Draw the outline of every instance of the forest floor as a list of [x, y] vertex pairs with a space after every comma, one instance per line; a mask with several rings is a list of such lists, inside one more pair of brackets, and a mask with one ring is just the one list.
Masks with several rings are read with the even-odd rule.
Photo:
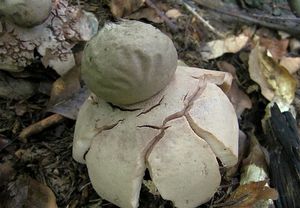
[[[0, 186], [6, 188], [1, 190], [0, 201], [0, 207], [21, 207], [30, 196], [27, 192], [29, 182], [27, 176], [49, 187], [55, 195], [57, 207], [117, 207], [112, 204], [100, 198], [93, 189], [89, 179], [86, 166], [75, 161], [72, 157], [72, 148], [75, 120], [62, 117], [58, 117], [58, 122], [54, 125], [28, 137], [26, 143], [19, 139], [20, 132], [27, 127], [54, 114], [46, 110], [50, 99], [49, 88], [60, 77], [55, 71], [49, 68], [45, 68], [39, 61], [25, 68], [31, 75], [23, 78], [31, 82], [38, 83], [42, 81], [48, 83], [47, 90], [38, 90], [30, 98], [20, 100], [5, 98], [0, 98]], [[274, 28], [271, 21], [262, 25], [256, 22], [239, 21], [235, 18], [229, 17], [224, 14], [217, 13], [210, 8], [203, 7], [203, 1], [190, 5], [202, 10], [197, 10], [219, 33], [208, 28], [192, 11], [178, 1], [146, 1], [144, 8], [150, 8], [153, 2], [154, 13], [137, 12], [131, 17], [151, 24], [160, 29], [172, 39], [178, 52], [179, 59], [189, 66], [214, 70], [220, 70], [220, 64], [225, 62], [232, 65], [236, 69], [238, 88], [249, 96], [244, 101], [249, 98], [251, 102], [242, 107], [239, 118], [240, 129], [249, 136], [249, 132], [254, 132], [259, 141], [263, 132], [261, 121], [265, 114], [265, 108], [269, 102], [261, 93], [258, 86], [250, 77], [248, 69], [248, 63], [244, 61], [242, 57], [249, 56], [254, 44], [249, 41], [238, 51], [231, 51], [218, 57], [207, 60], [203, 58], [203, 47], [209, 41], [221, 39], [217, 33], [228, 34], [239, 34], [248, 27], [253, 29], [252, 34], [257, 34], [271, 42], [268, 46], [279, 44], [282, 39], [288, 40], [286, 46], [277, 50], [285, 56], [298, 57], [300, 52], [299, 48], [293, 49], [291, 45], [292, 40], [296, 41], [295, 34], [299, 35], [299, 31], [294, 31], [287, 26], [287, 38], [283, 38], [278, 32], [280, 28]], [[94, 13], [99, 21], [100, 29], [105, 23], [119, 20], [111, 12], [107, 1], [91, 0], [80, 1], [81, 8]], [[224, 185], [212, 199], [200, 207], [216, 207], [222, 204], [231, 191], [235, 189], [240, 181], [241, 169], [241, 164], [232, 176], [230, 180], [223, 178]], [[140, 200], [140, 207], [173, 207], [172, 203], [164, 200], [160, 196], [151, 194], [143, 185]], [[254, 11], [264, 15], [261, 21], [272, 17], [272, 6], [270, 1], [264, 8], [256, 8], [252, 5], [245, 5], [242, 9], [240, 4], [233, 4], [246, 12], [238, 15], [243, 16]], [[281, 18], [286, 16], [287, 4], [283, 3]], [[296, 97], [293, 103], [297, 114], [298, 95], [296, 90]], [[166, 16], [169, 9], [174, 12]], [[73, 0], [71, 4], [77, 5], [77, 1]], [[296, 72], [293, 76], [296, 80], [298, 76]], [[283, 27], [289, 23], [284, 21]], [[129, 11], [125, 18], [131, 15]], [[213, 9], [218, 9], [217, 4]], [[239, 101], [240, 106], [243, 101]]]

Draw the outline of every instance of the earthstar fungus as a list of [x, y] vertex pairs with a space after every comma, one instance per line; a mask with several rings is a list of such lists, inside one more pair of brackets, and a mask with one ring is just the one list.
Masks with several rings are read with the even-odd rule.
[[80, 41], [88, 41], [98, 31], [98, 21], [93, 14], [82, 10], [78, 7], [74, 6], [70, 6], [66, 0], [5, 0], [0, 6], [0, 15], [5, 16], [0, 19], [0, 69], [12, 72], [16, 72], [23, 71], [25, 67], [33, 63], [36, 58], [35, 50], [42, 56], [41, 60], [45, 67], [51, 66], [58, 74], [62, 75], [75, 65], [75, 60], [71, 49]]
[[[219, 187], [221, 179], [217, 157], [225, 167], [233, 166], [237, 161], [238, 149], [238, 124], [234, 109], [224, 91], [229, 89], [232, 77], [227, 73], [182, 66], [177, 66], [176, 72], [172, 67], [177, 65], [177, 54], [174, 55], [167, 36], [161, 34], [150, 25], [134, 21], [126, 21], [118, 24], [106, 26], [104, 30], [91, 40], [92, 45], [88, 45], [84, 52], [82, 71], [84, 77], [93, 92], [80, 109], [76, 123], [73, 146], [73, 158], [79, 162], [86, 163], [91, 181], [94, 188], [101, 197], [121, 207], [128, 208], [138, 208], [139, 194], [145, 172], [148, 168], [152, 180], [161, 195], [165, 199], [173, 201], [176, 207], [191, 208], [196, 207], [210, 200]], [[137, 94], [127, 99], [110, 98], [108, 92], [114, 91], [111, 95], [116, 96], [118, 90], [130, 89], [136, 87], [134, 80], [138, 80], [140, 88], [146, 90], [151, 89], [147, 98]], [[106, 50], [110, 50], [110, 56], [114, 56], [119, 58], [117, 63], [105, 62], [105, 48], [101, 48], [105, 38], [101, 34], [117, 38], [118, 44], [106, 45]], [[137, 37], [147, 37], [142, 40], [149, 47], [132, 43]], [[161, 50], [154, 51], [151, 47], [165, 48], [172, 51], [167, 55]], [[102, 75], [111, 78], [103, 83], [96, 79]], [[113, 33], [120, 30], [128, 30], [124, 32], [128, 36], [119, 36]], [[159, 85], [159, 78], [168, 80], [156, 88], [152, 88], [152, 84]], [[97, 89], [97, 85], [111, 90]], [[135, 38], [129, 37], [133, 29]], [[141, 30], [137, 30], [135, 26], [145, 27]], [[165, 40], [158, 43], [161, 35]], [[170, 60], [161, 60], [170, 55]], [[146, 31], [147, 34], [135, 34]]]
[[24, 27], [32, 27], [40, 24], [46, 20], [50, 14], [52, 7], [52, 0], [2, 0], [0, 6], [0, 14], [2, 14], [17, 25]]

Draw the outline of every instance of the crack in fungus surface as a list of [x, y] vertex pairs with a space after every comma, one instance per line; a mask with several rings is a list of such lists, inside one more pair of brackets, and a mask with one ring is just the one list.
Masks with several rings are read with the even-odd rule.
[[159, 134], [155, 136], [152, 140], [152, 141], [146, 149], [145, 157], [145, 161], [147, 164], [147, 159], [157, 143], [162, 139], [164, 135], [166, 130], [172, 126], [166, 126], [166, 125], [169, 121], [177, 119], [182, 117], [186, 115], [186, 114], [192, 106], [194, 101], [195, 100], [201, 95], [206, 87], [207, 83], [205, 77], [203, 79], [199, 80], [198, 85], [194, 92], [189, 96], [188, 97], [188, 92], [185, 96], [183, 102], [184, 100], [184, 107], [182, 110], [172, 114], [166, 117], [163, 122], [162, 126], [145, 125], [139, 126], [137, 127], [145, 127], [152, 128], [158, 130], [160, 130]]
[[113, 109], [117, 109], [121, 111], [127, 111], [131, 112], [141, 110], [141, 108], [133, 108], [133, 109], [117, 106], [119, 105], [115, 105], [112, 103], [108, 103]]
[[141, 128], [150, 128], [158, 130], [161, 130], [162, 128], [163, 127], [152, 125], [141, 125], [136, 127]]
[[[94, 130], [98, 130], [97, 131], [91, 139], [91, 143], [94, 139], [94, 138], [104, 131], [107, 131], [112, 129], [117, 126], [120, 122], [124, 121], [126, 119], [121, 119], [119, 120], [115, 123], [109, 125], [105, 125], [100, 127], [95, 126], [98, 124], [96, 123], [94, 128], [96, 129]], [[85, 159], [85, 158], [90, 149], [90, 146], [85, 152], [83, 156], [84, 161]]]
[[159, 106], [160, 106], [160, 105], [164, 98], [164, 95], [159, 101], [158, 103], [143, 111], [136, 116], [139, 117], [140, 115], [148, 113], [155, 108]]
[[93, 136], [95, 137], [104, 131], [110, 130], [116, 126], [121, 122], [125, 120], [126, 119], [121, 119], [117, 121], [117, 122], [110, 125], [106, 125], [99, 127], [96, 126], [98, 124], [95, 124], [95, 129], [97, 130], [96, 134]]

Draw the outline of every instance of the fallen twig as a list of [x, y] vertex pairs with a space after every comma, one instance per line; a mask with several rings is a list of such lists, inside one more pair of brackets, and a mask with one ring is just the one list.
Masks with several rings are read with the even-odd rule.
[[300, 18], [297, 18], [289, 16], [279, 17], [264, 15], [260, 15], [260, 17], [259, 17], [255, 14], [247, 13], [242, 10], [238, 8], [224, 6], [223, 8], [213, 6], [208, 4], [205, 4], [205, 1], [196, 1], [197, 4], [214, 12], [216, 12], [225, 16], [230, 17], [236, 21], [238, 22], [242, 22], [250, 24], [256, 24], [273, 29], [289, 32], [290, 33], [299, 35], [300, 33]]
[[29, 126], [22, 130], [18, 137], [20, 141], [24, 142], [26, 143], [28, 137], [41, 132], [45, 129], [61, 122], [64, 120], [64, 117], [58, 114], [54, 114], [50, 116]]
[[150, 0], [145, 0], [145, 3], [150, 7], [155, 10], [155, 11], [159, 17], [163, 20], [172, 31], [173, 32], [177, 32], [178, 30], [177, 24], [176, 26], [174, 23], [163, 13], [165, 12], [163, 12]]
[[208, 21], [207, 21], [203, 18], [197, 13], [195, 8], [194, 8], [184, 1], [182, 3], [188, 11], [190, 11], [199, 21], [203, 23], [204, 27], [205, 26], [212, 32], [216, 35], [221, 38], [225, 38], [225, 36], [221, 33], [216, 30], [212, 25], [210, 25]]

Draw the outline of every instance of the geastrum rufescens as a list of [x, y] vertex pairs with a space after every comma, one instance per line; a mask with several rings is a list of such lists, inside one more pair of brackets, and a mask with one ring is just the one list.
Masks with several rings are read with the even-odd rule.
[[84, 11], [78, 6], [68, 5], [68, 0], [0, 0], [0, 70], [12, 72], [18, 72], [22, 71], [29, 65], [38, 60], [37, 52], [41, 56], [41, 60], [44, 66], [53, 68], [58, 74], [62, 75], [75, 66], [75, 60], [72, 49], [76, 44], [90, 40], [97, 32], [98, 28], [98, 21], [94, 14]]
[[76, 124], [73, 148], [73, 158], [79, 162], [86, 163], [92, 184], [97, 193], [103, 198], [123, 208], [133, 208], [138, 207], [139, 195], [145, 171], [148, 169], [152, 180], [162, 197], [173, 202], [176, 207], [196, 207], [210, 200], [219, 187], [221, 179], [217, 157], [221, 162], [223, 166], [228, 167], [235, 165], [237, 161], [238, 149], [238, 124], [236, 115], [233, 107], [225, 93], [230, 87], [232, 76], [226, 73], [183, 66], [177, 66], [177, 53], [171, 40], [157, 29], [150, 25], [135, 21], [124, 21], [117, 24], [108, 24], [86, 45], [82, 62], [82, 76], [87, 85], [93, 93], [85, 102], [80, 110]]

